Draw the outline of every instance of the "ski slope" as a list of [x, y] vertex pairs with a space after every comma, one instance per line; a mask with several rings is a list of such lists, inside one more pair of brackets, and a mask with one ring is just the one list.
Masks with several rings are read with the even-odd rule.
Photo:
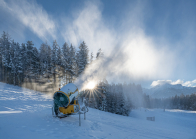
[[[192, 111], [168, 110], [164, 111], [159, 109], [157, 110], [150, 110], [140, 109], [134, 110], [130, 113], [130, 117], [113, 114], [105, 112], [90, 108], [86, 116], [87, 120], [84, 120], [82, 114], [82, 124], [83, 125], [79, 126], [78, 115], [72, 115], [68, 117], [60, 119], [52, 116], [51, 108], [52, 106], [52, 96], [19, 87], [14, 86], [0, 83], [0, 139], [43, 139], [54, 139], [58, 138], [73, 139], [138, 139], [163, 139], [167, 138], [172, 139], [196, 139], [196, 112]], [[146, 118], [148, 116], [155, 116], [155, 121], [147, 121]]]

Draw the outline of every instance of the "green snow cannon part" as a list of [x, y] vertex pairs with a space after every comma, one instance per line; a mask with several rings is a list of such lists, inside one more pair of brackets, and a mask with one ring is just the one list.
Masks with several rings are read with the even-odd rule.
[[54, 97], [54, 110], [56, 115], [58, 115], [59, 106], [60, 107], [67, 107], [69, 105], [70, 101], [69, 96], [63, 92], [59, 91], [55, 93], [53, 99]]

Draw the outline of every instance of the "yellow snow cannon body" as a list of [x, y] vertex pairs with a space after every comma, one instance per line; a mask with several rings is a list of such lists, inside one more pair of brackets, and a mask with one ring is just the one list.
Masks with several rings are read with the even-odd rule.
[[63, 87], [58, 91], [55, 92], [53, 96], [54, 102], [54, 111], [57, 117], [60, 113], [64, 114], [68, 114], [77, 113], [80, 109], [80, 107], [77, 99], [76, 98], [79, 92], [77, 87], [72, 83], [70, 83], [68, 84]]

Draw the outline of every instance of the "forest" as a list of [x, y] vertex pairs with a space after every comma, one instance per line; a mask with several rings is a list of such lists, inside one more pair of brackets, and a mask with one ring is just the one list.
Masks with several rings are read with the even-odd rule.
[[186, 95], [182, 94], [179, 96], [176, 95], [172, 97], [168, 98], [161, 98], [163, 99], [157, 98], [150, 98], [149, 96], [145, 96], [146, 100], [145, 98], [147, 108], [156, 108], [169, 109], [173, 109], [190, 110], [194, 110], [195, 112], [196, 108], [196, 92], [190, 95]]
[[[31, 89], [41, 91], [48, 91], [47, 88], [54, 87], [58, 88], [59, 86], [60, 79], [64, 78], [65, 83], [73, 82], [84, 70], [88, 64], [89, 60], [89, 52], [88, 48], [84, 42], [81, 43], [77, 52], [74, 46], [69, 46], [66, 42], [60, 47], [54, 39], [52, 47], [46, 43], [42, 43], [39, 50], [34, 45], [32, 41], [28, 41], [25, 43], [20, 44], [11, 39], [8, 33], [3, 32], [3, 33], [0, 39], [0, 81], [5, 83], [12, 84], [25, 87]], [[40, 90], [40, 87], [34, 88], [36, 83], [36, 86], [42, 86], [46, 85], [45, 89]]]

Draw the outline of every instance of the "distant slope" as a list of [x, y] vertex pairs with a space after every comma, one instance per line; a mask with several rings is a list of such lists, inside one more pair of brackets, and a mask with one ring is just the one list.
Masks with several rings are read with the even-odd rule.
[[[137, 139], [159, 139], [170, 138], [176, 139], [195, 138], [196, 134], [195, 130], [196, 128], [196, 112], [190, 111], [176, 111], [172, 112], [167, 109], [165, 113], [163, 110], [133, 110], [130, 115], [130, 117], [118, 115], [89, 108], [89, 111], [86, 116], [86, 120], [83, 119], [83, 115], [81, 115], [82, 119], [82, 124], [79, 128], [78, 115], [71, 115], [68, 117], [61, 119], [52, 116], [51, 108], [53, 103], [52, 97], [44, 94], [27, 89], [22, 88], [2, 83], [0, 83], [0, 139], [69, 139], [128, 139], [132, 138]], [[155, 116], [155, 122], [145, 120], [147, 116]]]
[[196, 87], [187, 87], [180, 85], [182, 84], [173, 85], [169, 84], [166, 84], [162, 85], [158, 85], [149, 89], [147, 89], [143, 88], [143, 93], [145, 93], [152, 97], [153, 98], [166, 98], [171, 97], [176, 95], [180, 96], [181, 94], [188, 95], [193, 94], [191, 93], [196, 93]]

